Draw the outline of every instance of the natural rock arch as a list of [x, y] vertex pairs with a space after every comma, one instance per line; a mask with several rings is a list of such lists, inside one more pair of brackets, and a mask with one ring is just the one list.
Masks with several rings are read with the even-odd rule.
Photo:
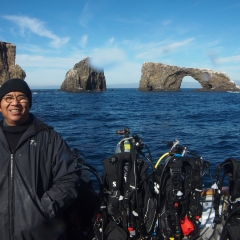
[[161, 63], [155, 63], [149, 62], [143, 64], [142, 69], [142, 74], [139, 85], [139, 90], [150, 91], [148, 90], [157, 91], [164, 91], [166, 90], [171, 91], [175, 91], [180, 90], [180, 88], [182, 81], [185, 76], [190, 76], [200, 83], [202, 90], [240, 90], [238, 86], [232, 81], [229, 78], [225, 73], [219, 72], [215, 72], [211, 70], [205, 69], [189, 68], [166, 65]]

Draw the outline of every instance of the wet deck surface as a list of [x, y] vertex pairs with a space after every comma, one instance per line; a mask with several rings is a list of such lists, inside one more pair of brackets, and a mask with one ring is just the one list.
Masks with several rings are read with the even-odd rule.
[[[215, 216], [215, 212], [212, 206], [213, 202], [213, 198], [212, 195], [206, 195], [202, 197], [203, 210], [201, 226], [200, 225], [201, 230], [199, 238], [196, 239], [201, 240], [206, 240], [210, 239], [215, 240], [219, 240], [221, 235], [222, 227], [222, 225], [217, 225], [215, 230], [214, 227], [213, 221]], [[222, 208], [221, 204], [219, 208], [220, 214], [221, 212], [221, 208]]]

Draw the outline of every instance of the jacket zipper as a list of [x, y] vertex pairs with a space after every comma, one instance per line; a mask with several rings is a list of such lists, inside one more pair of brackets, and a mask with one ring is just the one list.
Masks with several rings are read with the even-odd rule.
[[[9, 240], [14, 240], [14, 178], [14, 153], [11, 153], [10, 168], [10, 177], [9, 194], [9, 238], [10, 236]], [[22, 143], [18, 143], [16, 149], [19, 148], [20, 144], [21, 144], [27, 139], [36, 134], [31, 132], [26, 136], [25, 137], [21, 142]]]
[[[9, 194], [9, 233], [10, 239], [8, 240], [13, 240], [14, 238], [14, 153], [11, 153], [10, 168], [10, 177]], [[20, 144], [18, 142], [17, 148], [16, 146], [16, 150], [25, 140], [26, 139], [30, 138], [30, 137], [35, 134], [31, 133], [30, 133], [22, 140]]]
[[14, 189], [13, 187], [14, 183], [13, 179], [14, 171], [14, 154], [11, 154], [10, 172], [10, 193], [9, 195], [10, 199], [9, 204], [9, 212], [10, 222], [10, 226], [9, 231], [10, 229], [9, 235], [10, 233], [10, 239], [12, 240], [14, 237], [14, 217], [13, 210], [14, 212], [13, 206], [14, 206], [13, 204], [14, 200], [13, 199], [14, 195], [13, 191]]

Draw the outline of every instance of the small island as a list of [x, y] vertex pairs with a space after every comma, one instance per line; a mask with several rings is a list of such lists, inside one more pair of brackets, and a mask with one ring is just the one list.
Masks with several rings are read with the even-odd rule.
[[94, 69], [90, 64], [90, 60], [88, 57], [78, 62], [80, 63], [76, 63], [74, 67], [66, 73], [65, 79], [62, 84], [60, 89], [61, 91], [72, 92], [94, 91], [102, 91], [106, 90], [106, 83], [105, 76], [103, 71]]

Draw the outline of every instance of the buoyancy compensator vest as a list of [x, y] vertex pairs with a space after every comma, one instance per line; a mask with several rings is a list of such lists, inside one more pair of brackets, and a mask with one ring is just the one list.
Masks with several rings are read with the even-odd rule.
[[116, 133], [124, 135], [124, 138], [118, 144], [113, 155], [103, 160], [103, 166], [104, 170], [103, 177], [104, 195], [107, 211], [107, 225], [105, 229], [103, 229], [104, 235], [104, 239], [138, 239], [151, 237], [154, 227], [156, 216], [156, 212], [157, 202], [153, 195], [153, 182], [151, 177], [149, 174], [149, 164], [140, 157], [141, 154], [149, 160], [142, 151], [142, 150], [145, 145], [139, 137], [135, 134], [131, 137], [129, 137], [130, 130], [127, 128]]
[[[159, 235], [161, 235], [163, 239], [181, 239], [185, 237], [189, 239], [195, 239], [199, 233], [200, 221], [202, 214], [202, 206], [200, 200], [202, 189], [202, 178], [204, 174], [204, 170], [208, 167], [207, 163], [199, 156], [191, 152], [185, 147], [180, 146], [178, 140], [175, 141], [169, 153], [164, 154], [159, 160], [155, 166], [156, 171], [155, 176], [155, 191], [158, 195], [158, 219]], [[163, 164], [159, 164], [163, 158], [167, 158]], [[192, 156], [187, 156], [188, 154]]]
[[[215, 229], [219, 225], [223, 225], [220, 239], [223, 240], [225, 239], [238, 240], [240, 239], [240, 161], [233, 158], [228, 158], [216, 167], [216, 183], [212, 187], [214, 190], [214, 201], [215, 219], [214, 217]], [[224, 180], [225, 176], [228, 176], [228, 195], [223, 196], [223, 188]], [[222, 202], [222, 210], [221, 215], [218, 208]]]

